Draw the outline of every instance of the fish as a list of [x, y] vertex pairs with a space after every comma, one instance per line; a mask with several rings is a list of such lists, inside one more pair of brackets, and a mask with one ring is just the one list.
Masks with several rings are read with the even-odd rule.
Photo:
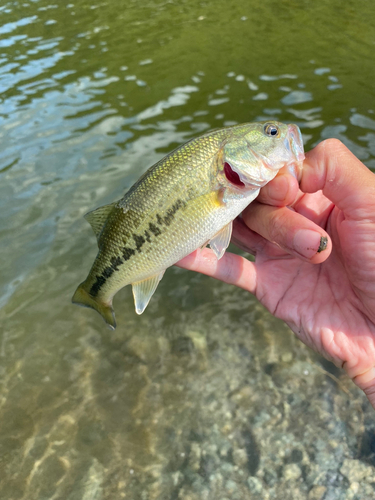
[[189, 141], [168, 154], [147, 170], [121, 199], [85, 214], [96, 236], [99, 250], [88, 276], [77, 288], [72, 299], [73, 303], [97, 310], [111, 329], [115, 329], [116, 323], [112, 302], [115, 294], [125, 286], [131, 284], [137, 314], [143, 313], [163, 276], [165, 270], [195, 250], [208, 244], [219, 259], [223, 256], [230, 242], [232, 230], [232, 222], [257, 196], [261, 188], [276, 176], [279, 170], [285, 165], [296, 177], [301, 169], [304, 156], [303, 142], [298, 126], [274, 121], [247, 123], [213, 130]]

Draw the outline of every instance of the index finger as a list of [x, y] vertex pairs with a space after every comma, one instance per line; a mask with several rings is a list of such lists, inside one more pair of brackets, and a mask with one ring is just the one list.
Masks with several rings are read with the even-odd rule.
[[375, 221], [375, 175], [340, 141], [336, 139], [328, 139], [319, 144], [312, 150], [306, 154], [300, 185], [302, 191], [306, 193], [312, 193], [322, 190], [324, 195], [349, 217], [354, 220], [370, 220]]

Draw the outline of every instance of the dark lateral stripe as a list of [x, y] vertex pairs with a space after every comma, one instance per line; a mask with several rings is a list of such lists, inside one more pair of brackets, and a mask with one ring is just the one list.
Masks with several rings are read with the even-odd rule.
[[158, 225], [163, 225], [169, 226], [173, 220], [175, 214], [180, 208], [184, 206], [184, 202], [180, 199], [176, 201], [176, 202], [172, 207], [167, 210], [165, 215], [163, 217], [159, 214], [156, 215]]
[[161, 234], [161, 230], [155, 225], [153, 223], [149, 223], [149, 229], [155, 236], [159, 236]]
[[151, 237], [148, 231], [146, 230], [144, 234], [144, 235], [146, 239], [146, 241], [150, 243], [151, 241]]
[[[105, 284], [106, 280], [110, 278], [115, 271], [118, 271], [119, 266], [130, 259], [131, 257], [135, 255], [137, 251], [140, 252], [142, 247], [146, 241], [151, 243], [151, 234], [146, 230], [142, 236], [134, 233], [132, 234], [136, 247], [137, 248], [123, 247], [122, 250], [122, 257], [118, 256], [113, 256], [110, 260], [111, 264], [103, 269], [102, 274], [96, 276], [96, 280], [90, 289], [90, 293], [94, 298], [98, 294], [103, 285]], [[156, 215], [156, 221], [159, 226], [163, 225], [168, 226], [172, 223], [175, 214], [180, 208], [184, 206], [184, 202], [179, 199], [167, 210], [163, 216], [159, 214]], [[159, 236], [162, 232], [158, 226], [152, 223], [149, 223], [148, 230], [155, 236]]]
[[95, 297], [98, 293], [100, 289], [106, 281], [106, 278], [102, 276], [97, 275], [96, 277], [96, 281], [92, 286], [90, 290], [90, 295], [91, 295]]
[[119, 266], [123, 263], [123, 259], [122, 261], [121, 257], [116, 256], [111, 258], [111, 267], [116, 271], [118, 270], [118, 266]]
[[110, 265], [109, 267], [107, 267], [103, 270], [102, 275], [103, 277], [107, 279], [108, 278], [113, 274], [114, 270]]
[[124, 262], [119, 256], [115, 256], [111, 258], [111, 265], [106, 267], [103, 271], [101, 275], [97, 275], [95, 283], [91, 286], [90, 293], [92, 296], [96, 296], [108, 278], [110, 278], [115, 271], [118, 271], [118, 267]]
[[136, 247], [137, 251], [140, 251], [141, 248], [145, 242], [146, 241], [144, 237], [133, 233], [133, 238], [136, 244]]
[[158, 214], [156, 215], [157, 221], [157, 222], [160, 226], [161, 225], [163, 224], [163, 220], [161, 216]]
[[131, 248], [127, 247], [123, 247], [122, 250], [123, 254], [122, 256], [125, 262], [131, 258], [131, 256], [135, 255], [135, 250]]

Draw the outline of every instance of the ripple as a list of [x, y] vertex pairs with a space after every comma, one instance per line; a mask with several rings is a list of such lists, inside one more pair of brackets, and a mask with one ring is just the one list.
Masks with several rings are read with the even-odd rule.
[[0, 35], [7, 34], [12, 32], [20, 27], [25, 26], [32, 23], [38, 19], [38, 16], [34, 15], [35, 16], [27, 17], [23, 18], [15, 22], [7, 23], [1, 26], [0, 27]]
[[352, 124], [366, 129], [375, 130], [375, 120], [372, 119], [363, 115], [356, 113], [350, 117], [350, 121]]
[[209, 105], [212, 106], [216, 106], [224, 103], [229, 102], [230, 99], [228, 98], [219, 98], [215, 99], [210, 99], [208, 102]]
[[324, 68], [316, 68], [314, 71], [315, 74], [320, 76], [325, 74], [330, 73], [331, 69], [330, 68], [326, 68], [322, 67]]
[[264, 92], [260, 92], [260, 93], [252, 97], [252, 98], [254, 101], [263, 100], [267, 100], [269, 96], [268, 95], [268, 94]]
[[[374, 100], [372, 65], [371, 33], [363, 12], [351, 11], [348, 25], [346, 6], [338, 10], [327, 3], [311, 4], [312, 25], [298, 5], [291, 11], [281, 4], [242, 2], [236, 14], [231, 3], [127, 2], [77, 2], [11, 1], [0, 6], [0, 236], [2, 270], [0, 274], [0, 332], [1, 418], [17, 417], [0, 439], [7, 471], [0, 485], [0, 497], [46, 498], [97, 497], [110, 498], [219, 497], [247, 498], [250, 485], [246, 454], [249, 433], [261, 445], [260, 478], [270, 470], [283, 472], [283, 442], [292, 443], [294, 457], [315, 446], [317, 432], [328, 429], [318, 446], [325, 464], [313, 463], [312, 476], [324, 478], [327, 462], [337, 475], [344, 456], [352, 452], [346, 444], [360, 440], [359, 426], [341, 424], [355, 421], [359, 406], [367, 412], [364, 398], [354, 386], [352, 401], [334, 384], [321, 397], [323, 375], [313, 370], [317, 359], [290, 336], [288, 329], [270, 315], [247, 292], [180, 270], [168, 270], [145, 316], [135, 316], [129, 287], [116, 297], [120, 329], [109, 335], [93, 313], [70, 306], [72, 291], [87, 272], [97, 250], [95, 235], [83, 219], [83, 213], [119, 198], [153, 164], [177, 146], [210, 129], [270, 117], [297, 123], [311, 146], [327, 137], [337, 137], [370, 166], [375, 166], [375, 120], [368, 107]], [[271, 483], [259, 481], [265, 497], [283, 497], [283, 476]], [[304, 496], [311, 484], [289, 481], [288, 488]], [[337, 457], [324, 444], [338, 440]], [[316, 408], [328, 408], [316, 426]], [[275, 402], [286, 401], [284, 414]], [[278, 452], [268, 448], [269, 435]], [[296, 427], [290, 424], [289, 414], [295, 416]], [[326, 426], [325, 415], [336, 424]], [[202, 482], [202, 470], [211, 480]], [[340, 46], [340, 57], [331, 49]], [[337, 32], [340, 21], [345, 30]]]
[[312, 96], [311, 92], [303, 91], [293, 91], [281, 99], [281, 102], [286, 105], [290, 105], [295, 104], [307, 102], [311, 101], [313, 99]]

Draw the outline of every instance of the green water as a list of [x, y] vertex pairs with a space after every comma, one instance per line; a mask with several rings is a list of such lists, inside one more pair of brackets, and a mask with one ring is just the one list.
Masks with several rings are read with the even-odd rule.
[[[279, 468], [277, 449], [286, 447], [283, 438], [307, 451], [308, 430], [325, 429], [320, 452], [331, 456], [328, 440], [346, 443], [340, 454], [370, 461], [372, 448], [362, 444], [373, 432], [373, 416], [364, 396], [340, 373], [301, 345], [246, 292], [179, 269], [168, 270], [144, 315], [136, 316], [129, 286], [114, 299], [118, 329], [111, 333], [96, 313], [71, 305], [70, 300], [75, 287], [86, 276], [96, 252], [95, 237], [83, 217], [86, 212], [118, 198], [151, 165], [176, 146], [211, 128], [272, 117], [300, 125], [307, 150], [328, 136], [339, 138], [371, 168], [375, 168], [375, 8], [372, 1], [308, 1], [284, 0], [279, 2], [235, 1], [118, 1], [58, 0], [2, 1], [0, 7], [0, 496], [1, 500], [207, 499], [224, 500], [258, 498], [248, 485], [257, 477], [270, 498], [287, 498], [282, 481], [267, 482], [265, 471]], [[308, 473], [294, 483], [295, 498], [309, 498]], [[323, 468], [311, 458], [310, 471]], [[329, 494], [329, 479], [321, 484]]]

